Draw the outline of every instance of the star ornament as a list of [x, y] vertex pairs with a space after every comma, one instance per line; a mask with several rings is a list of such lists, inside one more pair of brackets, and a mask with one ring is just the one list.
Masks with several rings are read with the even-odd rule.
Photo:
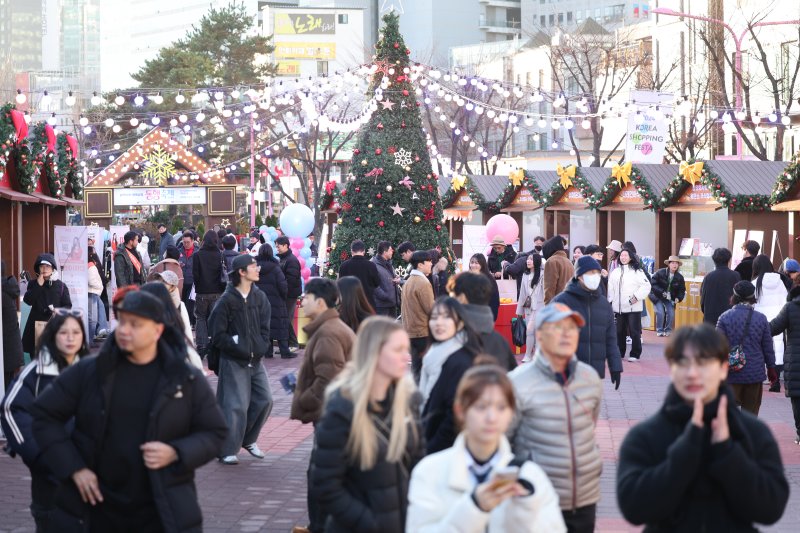
[[399, 185], [403, 185], [404, 186], [410, 191], [415, 182], [412, 181], [409, 176], [405, 176], [402, 180], [398, 182]]
[[384, 110], [393, 110], [395, 103], [389, 100], [384, 100], [380, 102], [383, 107]]
[[398, 14], [404, 14], [404, 9], [402, 4], [402, 0], [384, 0], [381, 7], [380, 12], [383, 13], [387, 11], [391, 12], [396, 10]]
[[397, 215], [398, 215], [402, 217], [403, 213], [406, 209], [399, 206], [399, 202], [395, 202], [397, 203], [393, 206], [391, 208], [393, 212], [392, 216]]
[[412, 153], [404, 148], [401, 148], [394, 154], [395, 160], [394, 164], [398, 166], [404, 167], [409, 166], [412, 162]]
[[222, 226], [226, 227], [231, 225], [229, 219], [222, 219], [221, 223], [221, 227]]

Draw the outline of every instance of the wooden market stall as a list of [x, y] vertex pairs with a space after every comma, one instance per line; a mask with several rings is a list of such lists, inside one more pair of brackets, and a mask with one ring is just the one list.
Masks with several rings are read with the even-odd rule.
[[455, 258], [462, 258], [464, 251], [464, 226], [472, 221], [477, 212], [479, 220], [473, 222], [477, 224], [485, 224], [492, 214], [486, 209], [494, 200], [500, 196], [508, 180], [507, 176], [487, 175], [468, 175], [464, 176], [456, 174], [451, 177], [439, 177], [439, 189], [442, 201], [444, 220], [447, 225]]
[[[594, 202], [597, 195], [609, 178], [610, 169], [598, 167], [567, 167], [556, 170], [557, 179], [551, 189], [549, 205], [545, 209], [545, 220], [546, 236], [559, 235], [566, 237], [570, 251], [576, 246], [605, 242], [599, 233], [600, 227]], [[559, 173], [564, 174], [563, 183]]]
[[795, 258], [800, 257], [800, 215], [797, 214], [800, 210], [800, 152], [798, 152], [783, 170], [777, 176], [770, 200], [772, 212], [784, 212], [787, 228], [785, 253], [788, 257]]
[[494, 205], [501, 212], [510, 215], [517, 221], [521, 232], [519, 238], [522, 250], [528, 249], [537, 235], [550, 236], [555, 234], [556, 217], [547, 218], [544, 207], [547, 205], [546, 196], [558, 181], [558, 177], [555, 171], [524, 171], [521, 179], [515, 180], [513, 175], [509, 178]]

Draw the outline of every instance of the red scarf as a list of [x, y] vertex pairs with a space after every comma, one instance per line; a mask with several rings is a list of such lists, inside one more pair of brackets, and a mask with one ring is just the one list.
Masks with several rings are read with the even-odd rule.
[[135, 254], [133, 254], [131, 250], [126, 247], [125, 246], [125, 251], [126, 251], [135, 269], [136, 269], [137, 273], [141, 274], [141, 270], [142, 266], [141, 262], [138, 259]]

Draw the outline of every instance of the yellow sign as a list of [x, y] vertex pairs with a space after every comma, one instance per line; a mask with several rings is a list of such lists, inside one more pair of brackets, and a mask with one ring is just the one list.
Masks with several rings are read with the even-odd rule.
[[300, 61], [285, 60], [278, 63], [277, 68], [277, 76], [294, 77], [300, 77]]
[[274, 58], [279, 59], [306, 59], [333, 60], [336, 56], [336, 43], [310, 42], [275, 42]]
[[279, 35], [326, 34], [335, 34], [335, 14], [312, 14], [290, 13], [276, 13], [274, 21], [274, 34]]

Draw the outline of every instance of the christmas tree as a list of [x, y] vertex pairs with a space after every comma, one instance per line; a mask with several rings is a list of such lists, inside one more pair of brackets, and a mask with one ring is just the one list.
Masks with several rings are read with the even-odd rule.
[[[410, 80], [409, 54], [399, 30], [399, 16], [393, 12], [383, 16], [384, 28], [376, 47], [375, 71], [367, 96], [377, 100], [377, 109], [360, 131], [353, 157], [350, 177], [336, 197], [340, 208], [338, 223], [332, 240], [327, 271], [328, 276], [335, 276], [341, 263], [350, 257], [350, 243], [361, 238], [373, 254], [379, 241], [387, 240], [395, 246], [404, 241], [410, 241], [420, 250], [439, 248], [444, 256], [449, 257], [449, 236], [442, 224], [443, 213], [438, 188], [438, 176], [433, 173], [414, 88]], [[395, 264], [399, 265], [399, 258], [395, 256]]]

